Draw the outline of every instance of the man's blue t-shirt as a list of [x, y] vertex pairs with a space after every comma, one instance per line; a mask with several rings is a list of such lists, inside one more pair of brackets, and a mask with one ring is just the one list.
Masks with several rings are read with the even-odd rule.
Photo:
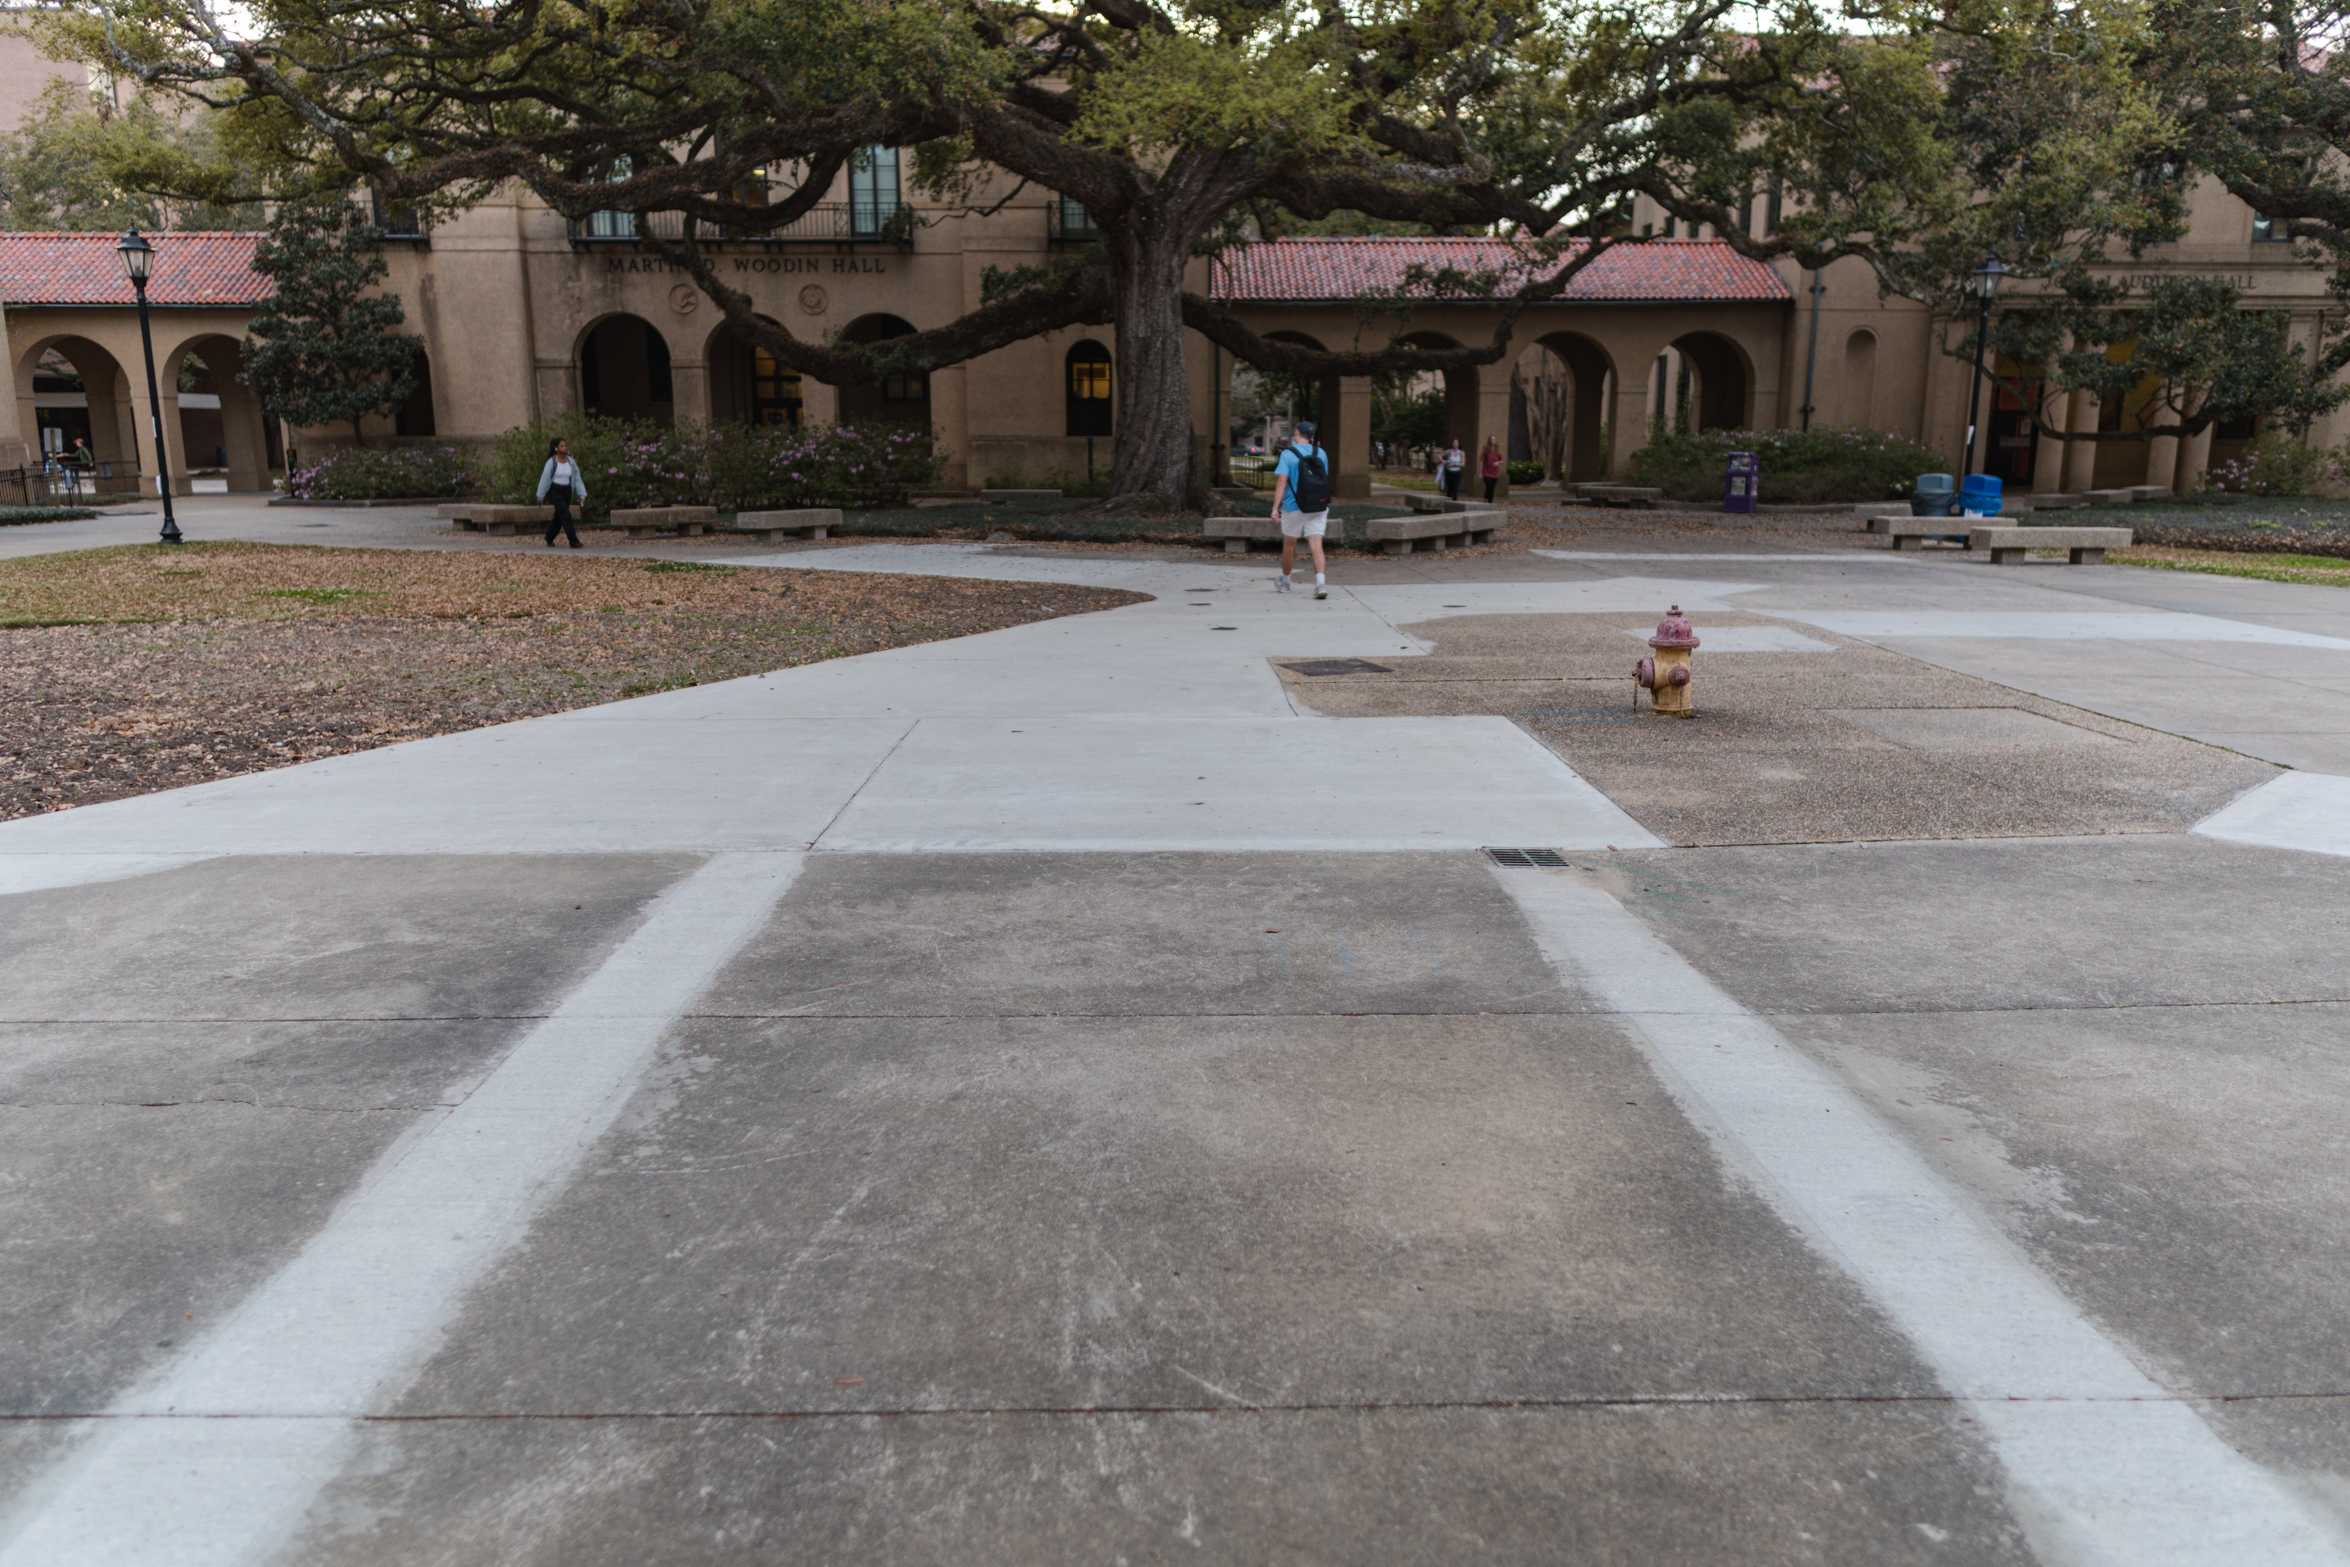
[[[1296, 499], [1297, 481], [1301, 456], [1308, 455], [1293, 443], [1282, 452], [1276, 466], [1277, 477], [1289, 481], [1283, 493], [1283, 512], [1288, 513], [1303, 511]], [[1311, 449], [1311, 455], [1318, 459], [1326, 475], [1328, 470], [1328, 458], [1317, 445]]]

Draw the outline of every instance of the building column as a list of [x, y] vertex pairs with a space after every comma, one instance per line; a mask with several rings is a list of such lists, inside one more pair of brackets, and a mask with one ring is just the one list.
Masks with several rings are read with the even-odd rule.
[[2035, 494], [2054, 494], [2062, 491], [2068, 443], [2058, 438], [2068, 429], [2068, 415], [2072, 399], [2070, 392], [2049, 398], [2044, 387], [2040, 407], [2036, 414], [2036, 433], [2032, 485]]
[[224, 389], [221, 395], [221, 410], [229, 492], [242, 494], [267, 493], [272, 489], [267, 449], [266, 416], [252, 390], [223, 378]]
[[2215, 428], [2207, 424], [2193, 435], [2179, 440], [2177, 457], [2172, 486], [2178, 494], [2192, 494], [2201, 484], [2207, 473]]
[[1496, 487], [1496, 503], [1509, 494], [1508, 457], [1510, 382], [1505, 366], [1486, 366], [1480, 375], [1476, 412], [1477, 426], [1466, 454], [1470, 466], [1463, 485], [1465, 495], [1472, 491], [1481, 502], [1483, 493], [1482, 456], [1486, 437], [1491, 436], [1499, 441], [1503, 454], [1503, 468]]
[[709, 372], [706, 362], [671, 360], [672, 407], [673, 424], [681, 428], [688, 425], [707, 426], [711, 420], [711, 393]]
[[962, 489], [970, 482], [973, 450], [969, 427], [965, 366], [959, 364], [932, 371], [928, 380], [931, 422], [937, 437], [941, 462], [939, 483], [946, 488]]
[[[2097, 444], [2092, 441], [2067, 442], [2064, 470], [2064, 491], [2077, 494], [2095, 487]], [[2099, 427], [2101, 403], [2097, 395], [2085, 389], [2074, 390], [2069, 400], [2068, 430], [2079, 433], [2094, 433]]]
[[158, 495], [155, 434], [160, 425], [162, 446], [170, 467], [172, 494], [181, 495], [193, 494], [182, 435], [176, 390], [162, 392], [159, 404], [149, 401], [143, 385], [134, 385], [132, 392], [132, 422], [139, 435], [141, 494]]
[[801, 382], [802, 418], [804, 426], [830, 425], [838, 422], [839, 402], [839, 388], [829, 383], [825, 383], [803, 374]]
[[2148, 485], [2159, 485], [2166, 489], [2175, 488], [2180, 464], [2181, 439], [2173, 435], [2156, 435], [2149, 439], [2146, 465], [2143, 482]]
[[1632, 458], [1648, 444], [1650, 432], [1649, 395], [1655, 376], [1653, 363], [1634, 374], [1617, 373], [1614, 378], [1617, 389], [1612, 415], [1610, 475], [1619, 483], [1630, 479]]
[[1324, 443], [1331, 461], [1334, 499], [1366, 500], [1371, 492], [1372, 378], [1364, 376], [1335, 377], [1336, 398], [1330, 400], [1334, 415]]
[[536, 363], [536, 404], [540, 417], [549, 419], [580, 411], [579, 385], [576, 368], [570, 360], [551, 360], [541, 358]]

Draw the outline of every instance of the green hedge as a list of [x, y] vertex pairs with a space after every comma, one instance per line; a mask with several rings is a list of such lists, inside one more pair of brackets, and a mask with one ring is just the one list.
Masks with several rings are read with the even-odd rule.
[[1901, 438], [1867, 430], [1821, 428], [1807, 431], [1709, 431], [1658, 436], [1631, 458], [1631, 483], [1661, 488], [1673, 500], [1716, 503], [1721, 497], [1726, 457], [1732, 451], [1753, 451], [1761, 461], [1760, 498], [1765, 502], [1795, 503], [1886, 500], [1908, 496], [1917, 474], [1948, 470], [1947, 460], [1931, 450]]
[[0, 505], [0, 526], [89, 519], [100, 515], [96, 510], [81, 506]]
[[1539, 483], [1545, 476], [1546, 469], [1542, 463], [1531, 461], [1513, 461], [1507, 464], [1508, 482], [1515, 487]]
[[478, 463], [479, 491], [485, 498], [504, 503], [530, 504], [552, 439], [563, 437], [581, 466], [588, 494], [582, 513], [598, 520], [614, 509], [703, 503], [731, 510], [785, 509], [818, 506], [858, 509], [902, 504], [912, 491], [935, 482], [939, 465], [931, 432], [897, 426], [823, 426], [810, 429], [733, 425], [677, 430], [645, 421], [624, 421], [574, 414], [509, 430]]

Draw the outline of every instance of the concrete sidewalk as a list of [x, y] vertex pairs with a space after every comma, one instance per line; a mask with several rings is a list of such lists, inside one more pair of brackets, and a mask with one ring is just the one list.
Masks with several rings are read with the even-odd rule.
[[[751, 565], [998, 575], [1140, 589], [1150, 604], [688, 690], [0, 826], [0, 1564], [946, 1561], [2350, 1562], [2350, 1180], [2341, 1157], [2350, 798], [2323, 774], [2280, 772], [2194, 834], [1667, 849], [1645, 784], [1602, 793], [1526, 729], [1495, 716], [1327, 718], [1299, 709], [1280, 664], [1441, 659], [1446, 626], [1591, 625], [1625, 663], [1663, 606], [1772, 622], [1718, 671], [1833, 658], [1840, 638], [2199, 740], [2211, 663], [2330, 724], [2336, 696], [2304, 660], [2350, 654], [2350, 618], [2314, 589], [1854, 559], [1591, 557], [1342, 574], [1332, 601], [1274, 597], [1261, 565], [887, 545], [727, 555]], [[286, 515], [208, 505], [210, 528], [276, 538]], [[339, 512], [386, 542], [437, 547], [416, 519]], [[1558, 869], [1498, 869], [1484, 846], [1554, 848]]]

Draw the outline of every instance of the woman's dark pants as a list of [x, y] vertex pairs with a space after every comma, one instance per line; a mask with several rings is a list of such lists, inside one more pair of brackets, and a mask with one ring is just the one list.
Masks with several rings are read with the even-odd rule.
[[571, 547], [580, 548], [581, 542], [572, 515], [571, 505], [572, 497], [567, 493], [558, 493], [554, 500], [554, 516], [545, 535], [545, 543], [552, 546], [559, 531], [566, 536]]
[[1494, 502], [1498, 479], [1488, 477], [1484, 479], [1485, 497], [1488, 504]]

